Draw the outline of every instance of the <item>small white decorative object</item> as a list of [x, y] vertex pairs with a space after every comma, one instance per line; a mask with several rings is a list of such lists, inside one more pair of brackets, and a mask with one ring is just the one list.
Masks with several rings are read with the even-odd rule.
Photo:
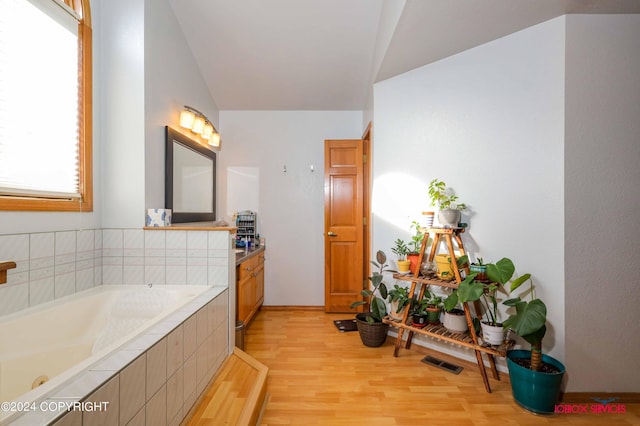
[[146, 220], [146, 226], [151, 227], [163, 227], [171, 225], [172, 211], [171, 209], [148, 209]]

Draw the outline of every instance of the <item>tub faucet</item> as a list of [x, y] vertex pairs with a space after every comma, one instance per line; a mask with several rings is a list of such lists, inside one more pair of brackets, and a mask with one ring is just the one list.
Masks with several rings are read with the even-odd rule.
[[16, 268], [16, 263], [12, 261], [0, 261], [0, 284], [3, 284], [7, 282], [7, 270], [10, 269]]

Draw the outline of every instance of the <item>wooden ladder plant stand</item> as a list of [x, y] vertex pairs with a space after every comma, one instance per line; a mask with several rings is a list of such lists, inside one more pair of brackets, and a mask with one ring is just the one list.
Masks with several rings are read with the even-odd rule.
[[[400, 274], [394, 274], [394, 278], [411, 282], [409, 296], [413, 298], [418, 289], [417, 300], [421, 300], [426, 290], [427, 286], [432, 285], [455, 289], [462, 280], [454, 250], [454, 240], [461, 256], [466, 254], [461, 236], [465, 228], [429, 228], [424, 230], [424, 237], [418, 259], [418, 266], [413, 276]], [[484, 344], [480, 344], [473, 324], [473, 320], [468, 303], [462, 303], [469, 330], [464, 333], [454, 333], [446, 329], [441, 325], [428, 325], [423, 328], [413, 327], [409, 320], [410, 316], [410, 310], [406, 309], [402, 320], [398, 321], [388, 316], [382, 321], [399, 329], [394, 351], [394, 357], [398, 356], [402, 344], [404, 332], [408, 331], [405, 348], [410, 349], [413, 336], [417, 333], [448, 342], [473, 349], [475, 353], [479, 369], [487, 392], [491, 392], [490, 386], [481, 353], [486, 353], [494, 379], [500, 380], [499, 374], [495, 364], [494, 356], [505, 357], [507, 350], [513, 346], [514, 341], [505, 341], [499, 346]], [[443, 241], [446, 245], [451, 260], [452, 268], [455, 279], [448, 281], [433, 277], [420, 276], [420, 269], [428, 243], [429, 234], [433, 234], [433, 242], [427, 259], [432, 263]], [[480, 317], [482, 312], [479, 301], [473, 303], [475, 314]], [[467, 274], [469, 274], [468, 262], [463, 268]]]

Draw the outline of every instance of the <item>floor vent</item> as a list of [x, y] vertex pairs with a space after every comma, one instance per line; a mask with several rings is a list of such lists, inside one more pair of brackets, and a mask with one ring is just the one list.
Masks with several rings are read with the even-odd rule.
[[431, 356], [427, 356], [420, 361], [425, 363], [455, 374], [459, 374], [463, 369], [463, 367], [455, 365]]

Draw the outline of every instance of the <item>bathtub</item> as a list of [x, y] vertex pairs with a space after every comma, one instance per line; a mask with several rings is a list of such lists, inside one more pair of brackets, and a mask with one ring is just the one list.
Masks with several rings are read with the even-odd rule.
[[[82, 401], [96, 389], [89, 385], [84, 392], [78, 392], [76, 380], [84, 375], [102, 377], [106, 380], [116, 376], [118, 372], [193, 316], [194, 328], [196, 324], [195, 314], [202, 310], [205, 319], [201, 328], [210, 332], [218, 326], [214, 322], [227, 324], [228, 302], [223, 297], [208, 309], [207, 304], [225, 291], [226, 287], [194, 286], [141, 286], [104, 285], [0, 318], [0, 400], [3, 404], [0, 413], [0, 425], [8, 424], [14, 421], [18, 424], [46, 424], [54, 421], [67, 411], [61, 403], [59, 407], [49, 402]], [[95, 387], [103, 385], [94, 377]], [[206, 322], [209, 310], [211, 326]], [[219, 314], [213, 311], [222, 306]]]

